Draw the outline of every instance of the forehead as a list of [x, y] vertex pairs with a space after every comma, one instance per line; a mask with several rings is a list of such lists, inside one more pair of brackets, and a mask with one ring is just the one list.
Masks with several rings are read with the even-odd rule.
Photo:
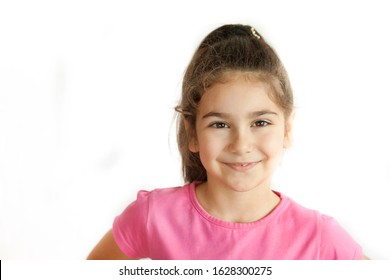
[[271, 110], [282, 114], [282, 110], [271, 100], [270, 96], [272, 96], [272, 88], [267, 82], [256, 79], [249, 79], [245, 76], [237, 75], [218, 83], [216, 83], [205, 91], [198, 108], [199, 114], [211, 112], [209, 111], [222, 112], [232, 114], [238, 114], [252, 112], [262, 110]]

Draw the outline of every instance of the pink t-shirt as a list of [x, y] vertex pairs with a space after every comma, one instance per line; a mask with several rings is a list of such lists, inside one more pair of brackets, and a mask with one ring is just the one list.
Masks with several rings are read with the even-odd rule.
[[113, 233], [115, 240], [119, 247], [128, 257], [135, 258], [168, 259], [212, 259], [216, 260], [229, 259], [266, 259], [270, 260], [295, 259], [362, 259], [362, 249], [340, 226], [333, 218], [323, 215], [316, 211], [304, 208], [289, 198], [279, 193], [281, 200], [277, 207], [267, 216], [255, 222], [247, 223], [235, 223], [222, 221], [208, 214], [201, 206], [197, 200], [195, 193], [195, 182], [181, 187], [169, 188], [150, 191], [140, 191], [136, 201], [127, 207], [122, 214], [115, 219], [113, 226]]

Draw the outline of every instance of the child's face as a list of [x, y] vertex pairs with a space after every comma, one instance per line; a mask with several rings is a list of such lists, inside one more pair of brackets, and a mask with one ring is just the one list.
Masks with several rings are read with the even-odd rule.
[[279, 161], [283, 149], [289, 145], [290, 139], [290, 119], [286, 122], [283, 112], [268, 96], [267, 92], [269, 88], [266, 83], [250, 81], [242, 77], [235, 77], [228, 82], [216, 84], [205, 92], [199, 105], [196, 121], [196, 139], [191, 140], [189, 145], [191, 152], [199, 152], [201, 162], [206, 170], [209, 185], [217, 184], [238, 191], [247, 191], [260, 186], [270, 186], [272, 174]]

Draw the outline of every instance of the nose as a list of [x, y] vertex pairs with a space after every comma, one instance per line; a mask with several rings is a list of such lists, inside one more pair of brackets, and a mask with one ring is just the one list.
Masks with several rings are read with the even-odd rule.
[[249, 129], [243, 129], [236, 130], [232, 132], [231, 139], [229, 146], [229, 151], [232, 153], [240, 155], [246, 154], [252, 152], [254, 147], [254, 141], [253, 136], [250, 131]]

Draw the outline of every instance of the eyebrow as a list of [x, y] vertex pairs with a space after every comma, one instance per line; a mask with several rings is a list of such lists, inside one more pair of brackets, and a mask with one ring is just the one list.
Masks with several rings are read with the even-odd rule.
[[[279, 115], [275, 112], [267, 110], [261, 110], [263, 111], [258, 111], [252, 112], [248, 114], [248, 117], [251, 118], [257, 117], [269, 114], [278, 116]], [[225, 118], [229, 118], [231, 115], [227, 113], [217, 112], [215, 112], [211, 111], [203, 116], [202, 119], [203, 119], [211, 117]]]

